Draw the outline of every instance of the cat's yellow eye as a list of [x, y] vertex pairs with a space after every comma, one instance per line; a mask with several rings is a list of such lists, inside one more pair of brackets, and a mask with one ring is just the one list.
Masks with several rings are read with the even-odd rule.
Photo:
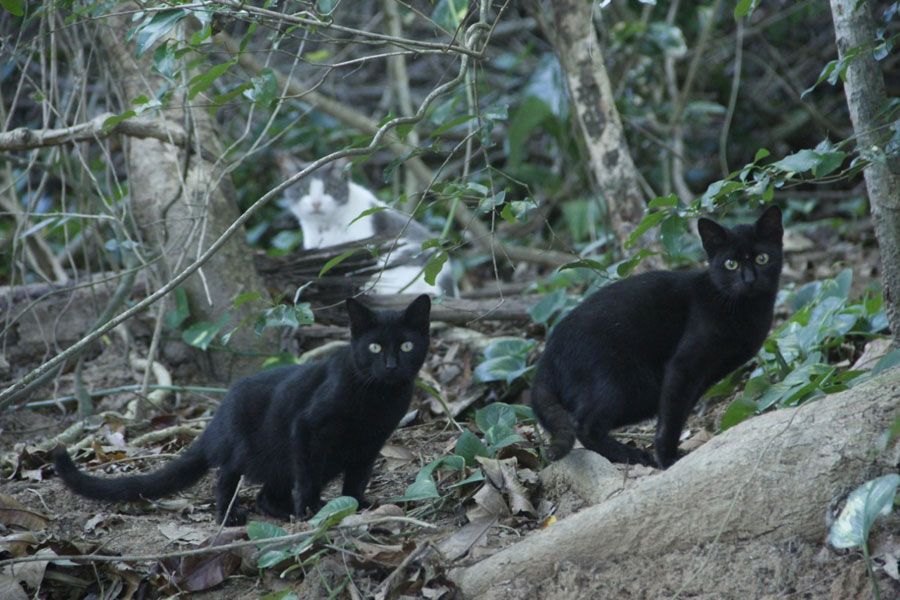
[[406, 341], [401, 344], [400, 349], [404, 352], [408, 352], [412, 351], [413, 347], [413, 343], [409, 341]]
[[731, 270], [736, 270], [738, 267], [738, 263], [736, 260], [732, 259], [728, 259], [724, 261], [724, 265], [726, 269]]
[[379, 353], [383, 350], [382, 349], [381, 345], [377, 343], [371, 343], [368, 347], [369, 351], [375, 354]]
[[769, 255], [766, 253], [760, 253], [755, 257], [755, 262], [759, 265], [764, 265], [768, 263], [769, 261]]

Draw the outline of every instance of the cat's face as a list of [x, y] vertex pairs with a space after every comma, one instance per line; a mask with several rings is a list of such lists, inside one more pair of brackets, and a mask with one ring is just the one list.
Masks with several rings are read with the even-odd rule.
[[351, 324], [351, 346], [355, 365], [367, 381], [385, 383], [397, 383], [412, 382], [424, 362], [429, 347], [429, 328], [430, 298], [424, 294], [416, 298], [404, 311], [373, 311], [352, 298], [348, 299], [346, 304]]
[[301, 222], [315, 222], [328, 221], [335, 213], [339, 207], [347, 203], [349, 195], [349, 184], [333, 169], [322, 168], [312, 173], [287, 190], [285, 194], [291, 211]]
[[701, 218], [698, 222], [698, 229], [709, 259], [709, 273], [718, 290], [728, 299], [733, 300], [771, 295], [776, 292], [783, 261], [782, 248], [783, 227], [781, 222], [782, 216], [780, 208], [772, 204], [753, 225], [741, 225], [728, 229], [709, 219]]

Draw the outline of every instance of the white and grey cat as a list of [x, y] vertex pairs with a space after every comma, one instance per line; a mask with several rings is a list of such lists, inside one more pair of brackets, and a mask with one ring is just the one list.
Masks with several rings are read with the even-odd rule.
[[[435, 280], [435, 285], [428, 284], [424, 278], [423, 268], [432, 254], [421, 250], [422, 242], [435, 236], [425, 227], [405, 214], [381, 202], [366, 188], [341, 177], [340, 165], [330, 164], [316, 170], [286, 190], [285, 195], [290, 210], [299, 222], [303, 233], [303, 247], [307, 249], [331, 246], [382, 235], [395, 236], [396, 242], [383, 245], [378, 270], [372, 277], [371, 291], [378, 294], [401, 293], [425, 293], [454, 296], [458, 293], [449, 262], [445, 263]], [[358, 218], [361, 213], [377, 207], [382, 209]]]

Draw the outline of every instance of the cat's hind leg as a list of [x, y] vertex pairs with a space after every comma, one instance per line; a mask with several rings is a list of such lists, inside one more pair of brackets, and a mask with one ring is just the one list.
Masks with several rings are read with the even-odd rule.
[[586, 448], [600, 454], [612, 462], [656, 466], [656, 461], [649, 453], [628, 446], [610, 437], [609, 433], [611, 420], [599, 411], [595, 411], [590, 413], [581, 415], [578, 420], [577, 437]]

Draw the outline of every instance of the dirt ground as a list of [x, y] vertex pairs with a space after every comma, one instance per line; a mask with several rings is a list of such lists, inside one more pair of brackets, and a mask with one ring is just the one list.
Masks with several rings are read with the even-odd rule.
[[[297, 556], [260, 569], [256, 561], [267, 551], [248, 541], [248, 527], [222, 529], [214, 522], [212, 475], [188, 490], [159, 502], [118, 505], [85, 500], [68, 492], [54, 475], [47, 451], [54, 438], [76, 422], [73, 402], [0, 413], [0, 598], [72, 599], [77, 598], [128, 599], [187, 596], [212, 599], [277, 598], [451, 598], [459, 595], [450, 574], [577, 510], [589, 503], [572, 488], [543, 489], [539, 482], [538, 434], [532, 424], [518, 424], [517, 431], [525, 440], [503, 451], [484, 471], [496, 468], [497, 478], [455, 485], [479, 469], [434, 471], [441, 499], [398, 502], [424, 465], [452, 453], [460, 430], [440, 413], [436, 402], [419, 390], [411, 423], [394, 433], [378, 461], [368, 494], [377, 506], [324, 533], [318, 532], [309, 547], [297, 549], [298, 540], [287, 546]], [[568, 563], [555, 564], [554, 576], [536, 586], [498, 578], [510, 598], [736, 599], [801, 598], [837, 600], [874, 597], [860, 552], [834, 551], [823, 539], [820, 543], [794, 542], [774, 545], [761, 540], [743, 540], [661, 556], [628, 556], [587, 569]], [[220, 395], [184, 392], [168, 398], [148, 423], [130, 424], [120, 418], [134, 394], [116, 393], [100, 398], [95, 416], [69, 445], [79, 466], [101, 475], [151, 470], [181, 451], [206, 424]], [[521, 328], [486, 323], [464, 340], [458, 330], [438, 329], [422, 377], [456, 406], [470, 405], [469, 411], [502, 398], [500, 387], [470, 385], [485, 338], [521, 333]], [[872, 539], [875, 574], [884, 598], [900, 598], [897, 567], [900, 545], [896, 518], [878, 524]], [[85, 378], [92, 390], [139, 382], [120, 339], [112, 339], [86, 367]], [[797, 280], [836, 274], [841, 262], [796, 254], [787, 262], [786, 275]], [[725, 405], [720, 402], [693, 416], [686, 429], [697, 444], [715, 428]], [[254, 487], [244, 486], [240, 500], [251, 508], [251, 520], [271, 523], [289, 534], [315, 531], [308, 522], [280, 522], [260, 514], [253, 506]], [[877, 276], [877, 255], [857, 248], [842, 249], [860, 256], [844, 257], [858, 267], [856, 286]], [[141, 434], [185, 424], [177, 433], [139, 447], [132, 442]], [[654, 477], [655, 469], [619, 467], [625, 487], [637, 477]], [[629, 429], [627, 439], [639, 444], [652, 437], [652, 423]], [[187, 364], [167, 364], [179, 385], [188, 383], [191, 371]], [[73, 392], [71, 374], [62, 376], [50, 396], [59, 398]], [[198, 556], [163, 556], [203, 547], [212, 540], [214, 546], [230, 545]], [[104, 562], [53, 558], [87, 554], [109, 557]], [[9, 564], [8, 559], [42, 556], [46, 561]], [[324, 495], [326, 501], [339, 495], [339, 484], [333, 482]], [[472, 427], [470, 413], [463, 412], [458, 421], [461, 427]], [[131, 351], [145, 351], [138, 339]]]

